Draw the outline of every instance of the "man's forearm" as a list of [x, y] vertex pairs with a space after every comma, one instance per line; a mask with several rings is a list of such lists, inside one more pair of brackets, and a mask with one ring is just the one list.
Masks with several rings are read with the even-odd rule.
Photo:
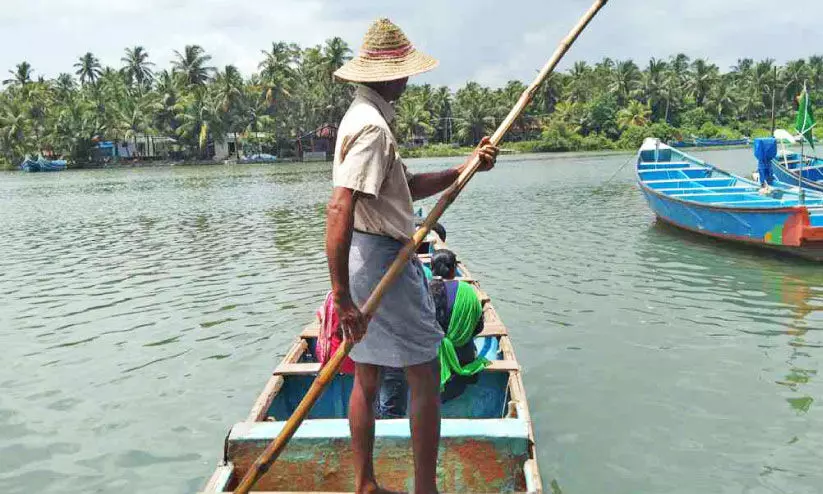
[[442, 192], [454, 183], [460, 175], [461, 167], [457, 167], [438, 172], [432, 172], [416, 174], [409, 180], [409, 185], [413, 200], [418, 200], [426, 198]]
[[354, 201], [348, 202], [334, 197], [328, 206], [326, 232], [326, 249], [332, 289], [335, 299], [350, 297], [349, 272], [349, 254], [352, 235], [354, 214], [353, 215]]

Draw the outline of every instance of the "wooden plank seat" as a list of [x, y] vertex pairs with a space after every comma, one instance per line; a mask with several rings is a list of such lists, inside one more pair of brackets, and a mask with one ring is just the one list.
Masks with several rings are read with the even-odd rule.
[[[280, 363], [274, 372], [274, 375], [281, 375], [285, 376], [292, 375], [315, 375], [321, 370], [321, 364], [316, 362], [301, 362], [299, 363]], [[489, 366], [484, 369], [485, 372], [499, 372], [520, 371], [520, 366], [516, 361], [508, 360], [496, 360], [491, 362]]]
[[724, 192], [704, 192], [693, 194], [669, 194], [670, 196], [675, 197], [687, 196], [692, 197], [696, 196], [700, 197], [707, 196], [705, 197], [718, 196], [738, 196], [750, 195], [754, 192], [752, 191], [728, 192]]
[[709, 177], [707, 178], [692, 179], [686, 178], [664, 179], [656, 180], [652, 180], [642, 181], [646, 184], [657, 184], [679, 182], [686, 182], [699, 184], [703, 184], [713, 182], [734, 180], [732, 177]]
[[758, 190], [758, 188], [750, 185], [731, 185], [727, 186], [698, 187], [688, 187], [666, 188], [654, 189], [659, 192], [674, 192], [681, 191], [685, 192], [690, 191], [729, 191]]

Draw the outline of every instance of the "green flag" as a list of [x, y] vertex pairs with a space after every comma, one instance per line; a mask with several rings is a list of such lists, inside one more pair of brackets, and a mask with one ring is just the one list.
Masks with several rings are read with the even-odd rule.
[[814, 150], [813, 136], [812, 132], [815, 125], [816, 125], [809, 95], [805, 87], [800, 97], [798, 112], [796, 120], [795, 128], [811, 146]]

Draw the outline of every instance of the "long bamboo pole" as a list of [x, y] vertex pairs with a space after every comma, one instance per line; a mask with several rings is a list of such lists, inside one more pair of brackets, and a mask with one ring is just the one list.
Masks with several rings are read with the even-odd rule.
[[[339, 371], [345, 358], [354, 346], [351, 341], [346, 341], [321, 370], [306, 394], [283, 427], [278, 435], [254, 463], [236, 488], [233, 494], [247, 494], [261, 475], [265, 473], [280, 454], [330, 382]], [[478, 170], [480, 162], [476, 156], [463, 171], [454, 184], [445, 191], [412, 238], [401, 250], [395, 260], [360, 310], [368, 320], [373, 316], [384, 294], [400, 275], [427, 235], [445, 211], [454, 201]], [[550, 59], [531, 84], [523, 93], [508, 115], [491, 137], [491, 143], [496, 146], [500, 144], [504, 136], [534, 97], [540, 86], [552, 72], [579, 36], [595, 16], [606, 4], [609, 0], [595, 0], [595, 2], [562, 41]]]

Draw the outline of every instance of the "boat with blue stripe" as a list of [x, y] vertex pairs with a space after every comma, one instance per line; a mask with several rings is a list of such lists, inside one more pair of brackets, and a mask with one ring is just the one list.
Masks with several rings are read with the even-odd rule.
[[37, 159], [26, 159], [20, 164], [19, 169], [26, 172], [48, 172], [61, 171], [67, 168], [67, 160], [50, 160], [42, 158]]
[[823, 159], [815, 157], [803, 155], [799, 153], [782, 153], [772, 161], [772, 172], [776, 180], [781, 182], [790, 186], [799, 186], [805, 189], [823, 193]]
[[671, 146], [676, 148], [693, 147], [718, 147], [741, 146], [745, 146], [750, 144], [750, 139], [748, 138], [733, 139], [719, 138], [694, 138], [691, 140], [685, 140], [673, 142]]
[[[471, 284], [483, 304], [484, 328], [474, 341], [479, 356], [485, 356], [491, 363], [460, 396], [442, 404], [441, 438], [438, 465], [438, 486], [444, 492], [490, 493], [495, 492], [542, 493], [542, 483], [537, 463], [534, 435], [521, 372], [509, 334], [488, 297], [462, 262], [458, 262], [458, 278]], [[354, 488], [354, 473], [347, 411], [353, 376], [339, 374], [334, 379], [274, 464], [255, 484], [254, 492], [287, 493], [352, 492]], [[301, 332], [297, 340], [276, 368], [244, 421], [233, 426], [225, 440], [222, 459], [203, 491], [208, 494], [231, 492], [270, 442], [279, 434], [287, 420], [308, 390], [321, 367], [315, 352], [320, 329], [319, 322], [315, 320]], [[408, 418], [376, 420], [374, 453], [376, 474], [383, 487], [395, 490], [410, 491], [413, 485], [413, 457]], [[439, 236], [431, 232], [418, 255], [424, 265], [430, 265], [432, 248], [446, 248]]]
[[646, 139], [638, 153], [636, 169], [637, 181], [652, 210], [660, 220], [678, 227], [712, 237], [768, 248], [818, 261], [823, 261], [823, 194], [804, 193], [778, 186], [766, 194], [761, 194], [759, 184], [727, 172], [662, 143], [657, 139]]

